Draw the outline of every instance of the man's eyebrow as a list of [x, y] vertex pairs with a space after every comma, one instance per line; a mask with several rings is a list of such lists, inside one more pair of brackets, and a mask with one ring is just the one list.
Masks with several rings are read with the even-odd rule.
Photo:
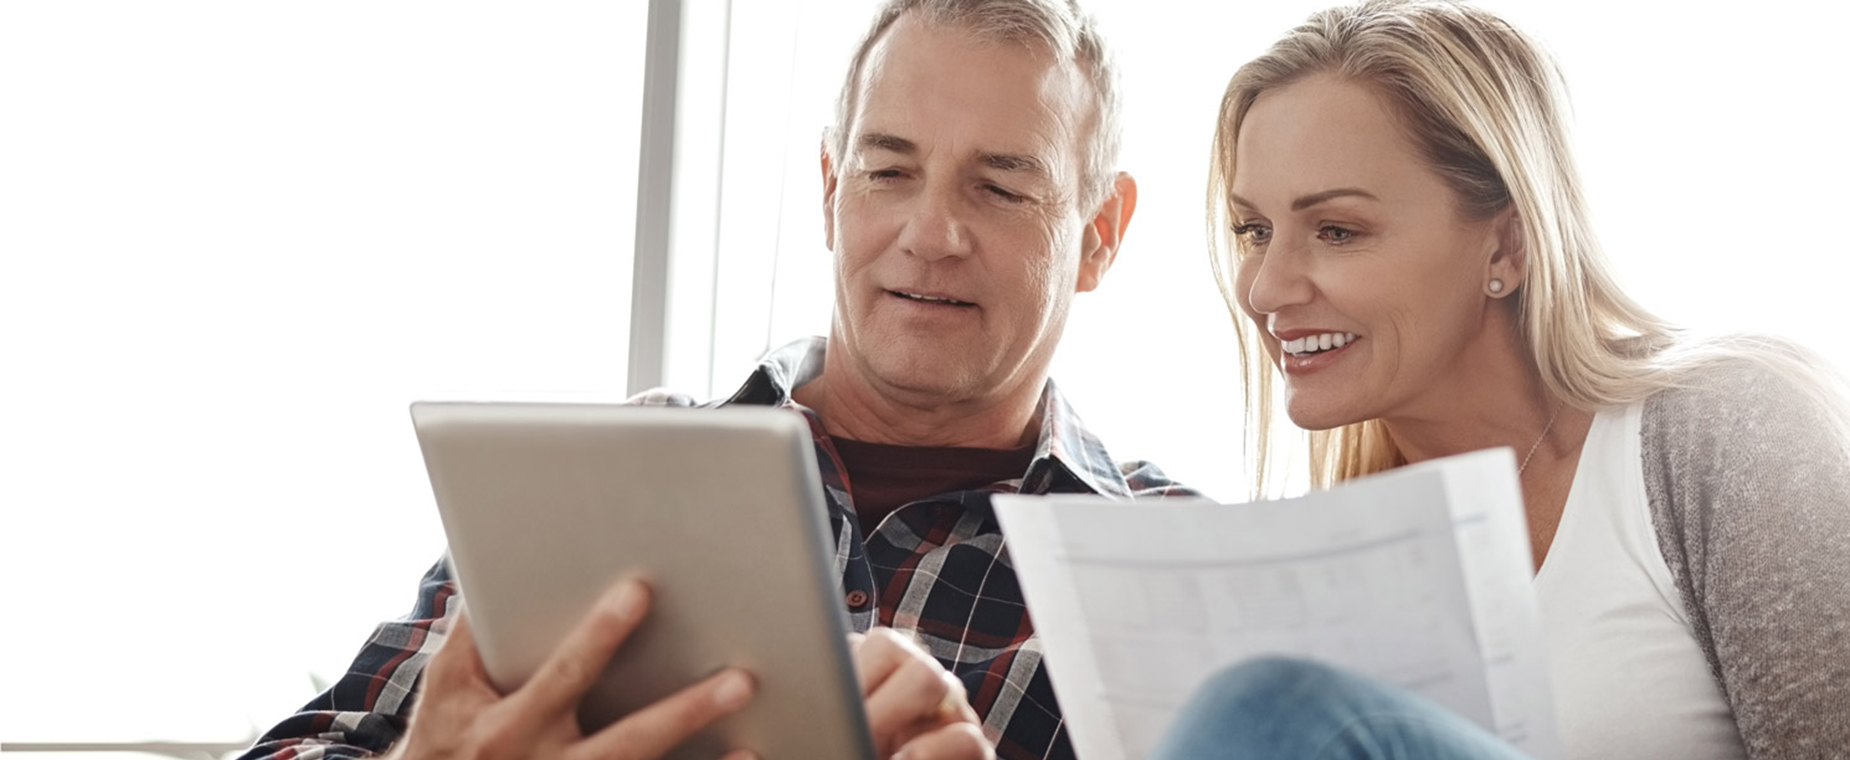
[[1050, 177], [1051, 173], [1045, 162], [1038, 158], [1030, 155], [995, 153], [985, 153], [980, 156], [981, 163], [989, 167], [1000, 171], [1025, 173], [1043, 177]]
[[[1301, 211], [1336, 198], [1347, 197], [1357, 197], [1369, 200], [1380, 201], [1373, 194], [1359, 188], [1339, 188], [1319, 192], [1300, 197], [1292, 202], [1291, 211]], [[1256, 205], [1236, 194], [1229, 193], [1229, 198], [1234, 205], [1253, 210], [1257, 209]]]
[[[977, 158], [983, 165], [999, 171], [1025, 173], [1043, 177], [1050, 177], [1051, 173], [1045, 161], [1033, 155], [1005, 153], [981, 153]], [[917, 151], [917, 145], [910, 140], [886, 133], [868, 132], [860, 135], [855, 143], [860, 150], [876, 150], [905, 155], [914, 155]]]
[[916, 152], [917, 146], [911, 141], [891, 134], [872, 132], [861, 134], [857, 141], [857, 147], [863, 150], [880, 150], [905, 155], [910, 155]]

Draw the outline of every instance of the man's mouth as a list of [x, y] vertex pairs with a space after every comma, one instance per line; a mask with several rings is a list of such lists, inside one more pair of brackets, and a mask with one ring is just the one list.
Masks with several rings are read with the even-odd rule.
[[1280, 342], [1281, 348], [1287, 354], [1301, 357], [1341, 348], [1357, 340], [1358, 336], [1352, 333], [1322, 333]]
[[974, 306], [975, 304], [945, 297], [895, 290], [886, 290], [888, 294], [914, 301], [925, 303], [952, 306]]

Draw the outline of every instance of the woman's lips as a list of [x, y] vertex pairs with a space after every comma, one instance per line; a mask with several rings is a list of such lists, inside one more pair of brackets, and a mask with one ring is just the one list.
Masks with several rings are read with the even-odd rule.
[[[1299, 376], [1320, 371], [1340, 361], [1361, 338], [1352, 334], [1343, 333], [1328, 339], [1331, 347], [1309, 352], [1309, 341], [1317, 340], [1320, 347], [1323, 341], [1317, 334], [1299, 337], [1289, 341], [1280, 341], [1279, 346], [1280, 365], [1285, 374]], [[1333, 334], [1324, 333], [1320, 335], [1328, 336]], [[1296, 353], [1290, 348], [1297, 348]]]

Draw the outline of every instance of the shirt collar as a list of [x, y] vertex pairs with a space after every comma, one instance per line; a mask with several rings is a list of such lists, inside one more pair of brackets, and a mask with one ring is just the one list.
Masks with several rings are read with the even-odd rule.
[[[1128, 499], [1133, 493], [1101, 441], [1086, 428], [1051, 378], [1044, 387], [1039, 407], [1042, 425], [1035, 457], [1022, 481], [1023, 493], [1083, 490], [1119, 499]], [[768, 353], [748, 380], [725, 402], [777, 406], [792, 406], [794, 389], [822, 375], [827, 339], [809, 336]]]

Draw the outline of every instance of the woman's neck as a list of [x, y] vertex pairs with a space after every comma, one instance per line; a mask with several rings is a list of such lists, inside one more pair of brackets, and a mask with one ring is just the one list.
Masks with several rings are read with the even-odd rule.
[[1515, 450], [1519, 461], [1547, 445], [1544, 439], [1552, 437], [1551, 424], [1563, 410], [1562, 399], [1549, 392], [1536, 365], [1511, 324], [1489, 325], [1473, 347], [1460, 355], [1457, 366], [1442, 374], [1445, 380], [1426, 389], [1421, 396], [1383, 415], [1381, 422], [1406, 462], [1413, 463], [1504, 445]]

